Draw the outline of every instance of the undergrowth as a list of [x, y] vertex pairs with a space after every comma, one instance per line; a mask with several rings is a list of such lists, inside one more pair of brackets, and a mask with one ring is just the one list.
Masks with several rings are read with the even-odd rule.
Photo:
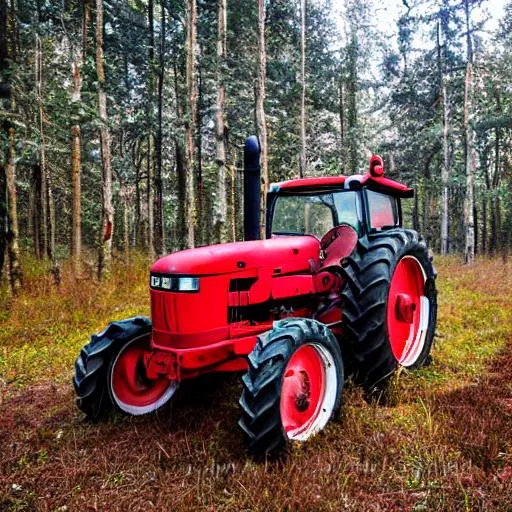
[[401, 371], [393, 381], [394, 406], [367, 405], [358, 387], [346, 387], [342, 417], [309, 443], [295, 445], [287, 462], [279, 464], [256, 464], [247, 459], [235, 427], [238, 417], [239, 375], [217, 375], [183, 385], [172, 405], [149, 417], [134, 418], [115, 416], [100, 424], [87, 423], [75, 406], [71, 382], [73, 360], [91, 333], [100, 330], [108, 321], [148, 312], [148, 261], [139, 255], [128, 265], [118, 260], [109, 279], [100, 284], [89, 273], [76, 280], [69, 266], [63, 265], [61, 287], [56, 287], [46, 269], [33, 260], [25, 261], [25, 289], [16, 299], [1, 290], [0, 332], [0, 510], [179, 510], [294, 510], [417, 511], [512, 510], [512, 297], [512, 265], [498, 260], [479, 260], [473, 267], [462, 266], [457, 258], [438, 259], [439, 315], [432, 364], [416, 372]]
[[11, 387], [17, 388], [43, 380], [58, 382], [67, 377], [78, 352], [91, 333], [101, 330], [108, 322], [139, 314], [149, 314], [148, 268], [149, 260], [141, 254], [133, 254], [128, 263], [120, 259], [115, 260], [112, 273], [104, 281], [98, 282], [93, 267], [85, 267], [80, 277], [75, 275], [69, 262], [61, 263], [61, 283], [57, 286], [48, 264], [26, 256], [23, 261], [24, 277], [24, 286], [18, 297], [11, 297], [5, 284], [0, 294], [0, 379]]

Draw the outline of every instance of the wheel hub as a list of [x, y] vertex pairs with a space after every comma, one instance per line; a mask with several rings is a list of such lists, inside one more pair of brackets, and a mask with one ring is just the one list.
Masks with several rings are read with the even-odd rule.
[[307, 373], [301, 370], [300, 374], [301, 386], [301, 390], [296, 396], [296, 407], [299, 412], [303, 412], [307, 410], [310, 404], [310, 383], [309, 378]]
[[405, 293], [399, 293], [396, 298], [396, 317], [398, 321], [410, 324], [414, 321], [414, 313], [416, 310], [416, 305], [413, 298], [409, 295]]
[[319, 351], [312, 345], [306, 344], [296, 350], [288, 362], [282, 383], [280, 409], [283, 427], [289, 438], [294, 439], [304, 435], [309, 436], [321, 412], [322, 404], [324, 400], [326, 383], [326, 372], [325, 363]]

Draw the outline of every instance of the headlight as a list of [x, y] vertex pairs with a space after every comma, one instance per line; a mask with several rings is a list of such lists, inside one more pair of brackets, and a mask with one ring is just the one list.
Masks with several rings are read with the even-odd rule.
[[150, 280], [150, 285], [152, 289], [179, 292], [195, 292], [199, 291], [199, 278], [195, 277], [181, 277], [167, 276], [151, 275]]
[[199, 278], [185, 277], [181, 278], [177, 278], [178, 284], [178, 290], [181, 291], [198, 291], [199, 289]]

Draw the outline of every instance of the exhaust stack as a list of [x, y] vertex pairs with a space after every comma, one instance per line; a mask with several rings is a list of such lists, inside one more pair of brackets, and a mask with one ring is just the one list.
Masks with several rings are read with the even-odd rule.
[[244, 146], [244, 241], [260, 239], [260, 178], [261, 174], [260, 161], [260, 148], [258, 140], [256, 136], [251, 136], [246, 139]]

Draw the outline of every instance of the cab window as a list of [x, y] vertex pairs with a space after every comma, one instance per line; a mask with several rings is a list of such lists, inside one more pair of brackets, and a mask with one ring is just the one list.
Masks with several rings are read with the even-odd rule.
[[276, 235], [296, 235], [311, 234], [320, 239], [327, 232], [334, 227], [344, 223], [350, 224], [357, 232], [361, 234], [361, 211], [359, 197], [355, 191], [315, 192], [309, 191], [301, 193], [278, 196], [275, 203], [272, 222], [272, 233]]
[[394, 227], [399, 225], [399, 220], [397, 200], [395, 197], [390, 196], [367, 189], [366, 193], [368, 202], [370, 225], [371, 228], [379, 230], [386, 228]]

